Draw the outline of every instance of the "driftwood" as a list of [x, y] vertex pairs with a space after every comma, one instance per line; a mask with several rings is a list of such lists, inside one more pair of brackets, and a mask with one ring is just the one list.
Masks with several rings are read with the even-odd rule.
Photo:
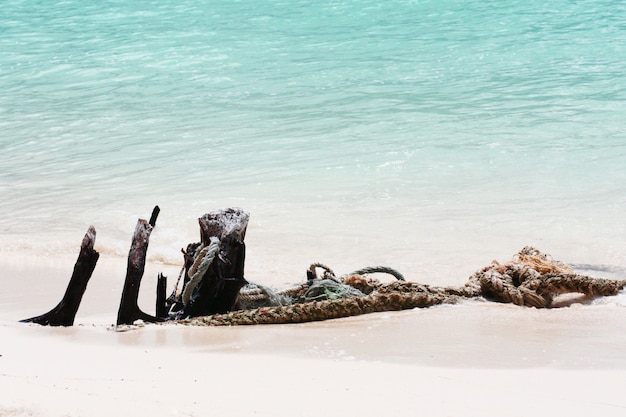
[[239, 291], [247, 282], [244, 277], [245, 247], [244, 240], [250, 215], [241, 209], [231, 208], [212, 212], [204, 215], [199, 220], [201, 232], [201, 242], [189, 244], [186, 250], [183, 250], [185, 265], [185, 276], [181, 293], [174, 292], [168, 299], [167, 306], [172, 318], [192, 317], [226, 312], [231, 310], [235, 304]]
[[59, 304], [50, 311], [42, 315], [22, 320], [21, 322], [55, 326], [72, 326], [74, 322], [76, 314], [89, 281], [92, 275], [99, 257], [99, 253], [94, 250], [96, 231], [94, 227], [90, 226], [82, 241], [80, 253], [74, 267], [73, 273], [65, 293]]
[[[231, 208], [212, 212], [204, 215], [199, 220], [201, 235], [201, 242], [188, 245], [187, 251], [183, 251], [185, 263], [184, 271], [185, 279], [180, 293], [175, 289], [173, 294], [166, 299], [167, 278], [160, 273], [157, 282], [156, 310], [155, 317], [146, 313], [138, 307], [138, 298], [141, 281], [145, 270], [146, 258], [150, 235], [155, 226], [160, 209], [156, 206], [149, 221], [142, 219], [138, 220], [129, 251], [126, 276], [117, 316], [117, 325], [133, 324], [137, 319], [149, 322], [157, 322], [169, 319], [223, 313], [233, 309], [240, 290], [247, 282], [244, 277], [245, 248], [244, 239], [250, 215], [241, 209]], [[51, 311], [43, 315], [21, 321], [48, 325], [72, 326], [88, 281], [92, 274], [99, 256], [93, 248], [95, 240], [95, 229], [91, 226], [83, 241], [80, 254], [71, 279], [62, 301]]]
[[138, 299], [140, 284], [145, 270], [146, 256], [150, 235], [155, 225], [160, 210], [157, 205], [153, 211], [151, 218], [149, 222], [144, 219], [139, 219], [136, 226], [128, 256], [127, 272], [117, 317], [117, 325], [126, 324], [131, 324], [137, 320], [152, 322], [162, 321], [162, 319], [150, 315], [140, 310], [138, 303]]
[[[308, 281], [295, 287], [278, 292], [256, 284], [249, 284], [244, 277], [245, 249], [244, 240], [250, 215], [241, 209], [233, 208], [211, 212], [199, 218], [201, 242], [189, 244], [183, 251], [184, 265], [173, 293], [166, 299], [167, 278], [160, 273], [157, 282], [156, 313], [153, 317], [138, 308], [138, 294], [145, 267], [149, 238], [160, 210], [156, 205], [149, 221], [138, 219], [128, 257], [128, 266], [117, 318], [117, 325], [133, 324], [137, 320], [156, 322], [172, 320], [185, 324], [213, 326], [251, 324], [296, 323], [351, 316], [380, 311], [390, 311], [448, 303], [455, 303], [461, 299], [478, 298], [538, 308], [559, 307], [553, 301], [559, 294], [578, 293], [591, 297], [615, 295], [626, 287], [626, 280], [599, 279], [577, 274], [570, 267], [531, 247], [525, 247], [506, 264], [495, 262], [472, 275], [464, 286], [457, 287], [438, 287], [406, 281], [397, 270], [379, 266], [365, 268], [337, 277], [332, 270], [323, 264], [312, 264], [307, 273]], [[49, 325], [72, 325], [88, 281], [92, 274], [99, 256], [93, 248], [95, 240], [95, 229], [91, 226], [82, 242], [81, 251], [65, 294], [61, 302], [49, 313], [21, 321]], [[386, 284], [366, 277], [373, 273], [385, 273], [393, 275], [398, 281]], [[318, 276], [316, 268], [324, 269], [322, 276]], [[179, 282], [184, 275], [182, 287], [178, 290]]]

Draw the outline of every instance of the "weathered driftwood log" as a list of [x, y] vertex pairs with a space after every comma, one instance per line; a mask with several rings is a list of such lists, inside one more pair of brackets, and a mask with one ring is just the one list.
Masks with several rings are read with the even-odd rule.
[[150, 235], [155, 225], [160, 209], [156, 205], [153, 212], [149, 223], [144, 219], [139, 219], [136, 226], [128, 256], [127, 272], [117, 317], [117, 325], [126, 324], [131, 324], [137, 320], [141, 320], [149, 322], [163, 321], [162, 320], [141, 311], [138, 305], [138, 299], [140, 284], [145, 269], [146, 255]]
[[249, 213], [237, 208], [229, 208], [222, 210], [214, 211], [204, 215], [199, 220], [201, 232], [201, 242], [188, 245], [187, 250], [183, 251], [185, 262], [185, 276], [181, 293], [168, 299], [172, 314], [175, 318], [200, 316], [226, 312], [232, 309], [236, 301], [239, 291], [247, 282], [244, 277], [245, 249], [244, 239], [249, 219]]
[[96, 231], [94, 227], [90, 226], [82, 241], [80, 253], [74, 267], [73, 273], [65, 293], [62, 299], [58, 305], [50, 311], [42, 315], [22, 320], [20, 322], [33, 323], [54, 326], [72, 326], [74, 322], [75, 317], [88, 283], [92, 275], [99, 257], [99, 253], [94, 250]]

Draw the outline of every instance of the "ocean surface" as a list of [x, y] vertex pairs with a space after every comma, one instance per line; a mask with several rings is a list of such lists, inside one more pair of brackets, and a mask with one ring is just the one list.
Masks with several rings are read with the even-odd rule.
[[109, 1], [4, 0], [0, 11], [0, 256], [9, 263], [15, 254], [35, 253], [48, 258], [77, 254], [83, 234], [92, 223], [98, 231], [97, 247], [104, 257], [124, 259], [138, 217], [148, 218], [156, 203], [162, 210], [150, 243], [149, 260], [175, 266], [182, 263], [181, 247], [198, 239], [197, 216], [222, 207], [237, 206], [249, 211], [247, 274], [252, 281], [281, 283], [301, 280], [310, 262], [326, 262], [340, 274], [368, 265], [385, 264], [399, 269], [408, 279], [431, 283], [462, 283], [470, 273], [496, 259], [504, 261], [528, 244], [598, 276], [626, 276], [626, 3], [621, 1], [435, 0], [205, 1], [201, 0]]

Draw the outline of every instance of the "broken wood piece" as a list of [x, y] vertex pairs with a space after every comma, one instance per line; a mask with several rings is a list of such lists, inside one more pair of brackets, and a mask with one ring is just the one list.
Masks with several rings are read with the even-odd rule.
[[222, 240], [229, 236], [239, 241], [243, 242], [249, 220], [249, 213], [239, 208], [228, 208], [210, 212], [198, 219], [201, 231], [201, 241], [204, 245], [208, 245], [210, 241], [210, 237], [214, 236]]
[[167, 277], [160, 273], [159, 272], [157, 279], [156, 301], [156, 305], [155, 314], [157, 318], [166, 319], [168, 315], [168, 311], [166, 301]]
[[29, 323], [36, 323], [41, 325], [60, 326], [72, 326], [74, 322], [75, 317], [88, 283], [92, 275], [99, 257], [99, 253], [94, 250], [96, 231], [94, 227], [90, 226], [82, 241], [80, 253], [74, 267], [73, 273], [65, 293], [59, 304], [50, 311], [42, 315], [22, 320], [20, 322]]
[[150, 235], [156, 222], [156, 219], [160, 210], [158, 206], [155, 206], [149, 223], [144, 219], [139, 219], [136, 226], [128, 256], [127, 272], [117, 317], [117, 325], [126, 324], [132, 324], [137, 320], [142, 320], [148, 322], [155, 322], [162, 321], [162, 319], [150, 315], [141, 311], [138, 305], [138, 299], [140, 284], [145, 270], [146, 256]]

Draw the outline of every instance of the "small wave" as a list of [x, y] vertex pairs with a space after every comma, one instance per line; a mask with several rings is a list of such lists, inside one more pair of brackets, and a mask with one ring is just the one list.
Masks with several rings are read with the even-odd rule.
[[604, 297], [600, 297], [592, 300], [591, 305], [598, 306], [611, 306], [626, 307], [626, 291], [622, 289], [618, 294], [614, 296]]
[[569, 264], [576, 272], [581, 274], [593, 276], [600, 276], [607, 278], [615, 278], [626, 279], [626, 267], [621, 266], [617, 265], [595, 264]]

